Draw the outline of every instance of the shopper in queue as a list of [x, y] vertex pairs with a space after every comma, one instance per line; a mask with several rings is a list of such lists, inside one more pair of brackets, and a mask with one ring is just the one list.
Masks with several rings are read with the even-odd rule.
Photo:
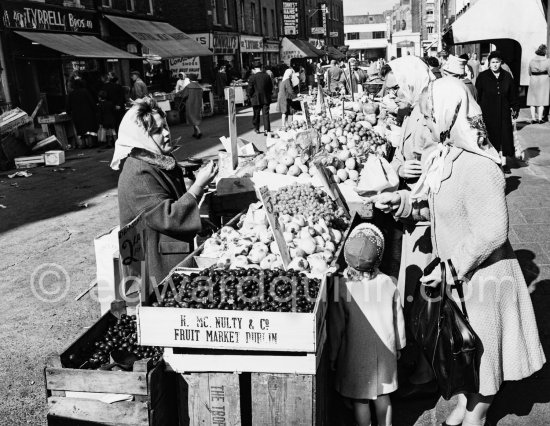
[[248, 82], [248, 93], [253, 110], [253, 125], [256, 133], [262, 133], [260, 130], [260, 113], [262, 114], [263, 120], [264, 134], [271, 132], [270, 115], [270, 105], [272, 100], [273, 84], [271, 79], [267, 73], [263, 70], [260, 62], [255, 62], [253, 65], [253, 73]]
[[146, 84], [141, 78], [141, 74], [137, 71], [133, 71], [129, 74], [133, 83], [130, 92], [130, 99], [134, 100], [143, 98], [148, 95], [148, 89]]
[[172, 154], [174, 148], [164, 112], [151, 97], [136, 100], [122, 120], [111, 166], [115, 170], [121, 170], [118, 183], [118, 193], [120, 220], [121, 227], [128, 224], [141, 215], [147, 234], [147, 270], [151, 279], [160, 283], [175, 266], [188, 254], [193, 251], [193, 238], [202, 229], [198, 204], [202, 197], [204, 189], [217, 175], [217, 168], [212, 161], [197, 172], [195, 181], [187, 190], [184, 180], [183, 173]]

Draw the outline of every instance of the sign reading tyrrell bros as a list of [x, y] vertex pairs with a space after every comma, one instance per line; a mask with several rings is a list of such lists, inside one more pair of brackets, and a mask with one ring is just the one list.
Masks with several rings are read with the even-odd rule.
[[34, 5], [16, 3], [4, 2], [2, 22], [4, 28], [27, 29], [41, 31], [53, 31], [83, 33], [99, 33], [99, 26], [97, 21], [91, 12], [64, 9], [38, 4]]

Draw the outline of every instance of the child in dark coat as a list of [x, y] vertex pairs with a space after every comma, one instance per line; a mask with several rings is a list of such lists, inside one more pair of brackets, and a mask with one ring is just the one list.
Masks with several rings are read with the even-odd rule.
[[113, 102], [107, 99], [107, 91], [101, 90], [98, 95], [99, 100], [98, 105], [98, 118], [100, 129], [99, 127], [98, 138], [100, 143], [107, 143], [108, 146], [114, 146], [117, 135], [115, 128], [117, 120], [117, 114], [115, 106]]

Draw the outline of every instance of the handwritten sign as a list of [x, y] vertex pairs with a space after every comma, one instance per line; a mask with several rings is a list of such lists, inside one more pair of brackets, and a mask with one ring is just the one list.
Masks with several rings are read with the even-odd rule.
[[235, 90], [232, 86], [228, 90], [228, 111], [229, 127], [231, 148], [230, 151], [232, 162], [232, 166], [233, 170], [236, 170], [238, 166], [238, 151], [237, 128], [236, 117], [235, 94]]
[[278, 214], [275, 209], [272, 198], [272, 195], [267, 186], [262, 186], [259, 191], [266, 213], [269, 222], [274, 236], [275, 241], [279, 249], [282, 261], [285, 268], [286, 269], [291, 261], [289, 250], [285, 240], [280, 226]]
[[[121, 228], [118, 234], [120, 259], [122, 266], [122, 271], [124, 282], [124, 287], [123, 289], [125, 294], [133, 293], [141, 289], [147, 289], [148, 278], [147, 276], [146, 235], [145, 226], [141, 215], [127, 225]], [[143, 296], [148, 293], [142, 292]]]
[[186, 74], [197, 74], [199, 81], [202, 77], [201, 72], [200, 60], [199, 57], [195, 57], [187, 58], [182, 57], [180, 58], [173, 58], [169, 59], [169, 66], [170, 70], [173, 75], [177, 75], [181, 72], [184, 72]]
[[9, 28], [56, 31], [79, 33], [99, 33], [99, 27], [97, 21], [92, 12], [68, 10], [44, 5], [30, 5], [17, 3], [5, 2], [3, 6], [3, 23], [4, 27]]

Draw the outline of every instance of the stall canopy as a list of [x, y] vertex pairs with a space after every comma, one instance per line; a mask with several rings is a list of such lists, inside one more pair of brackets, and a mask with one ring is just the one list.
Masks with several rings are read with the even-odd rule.
[[328, 56], [332, 59], [339, 60], [346, 59], [346, 55], [334, 47], [333, 46], [329, 46], [328, 49]]
[[313, 46], [306, 41], [297, 39], [290, 39], [286, 37], [282, 39], [281, 46], [281, 60], [289, 66], [291, 59], [296, 58], [315, 58], [319, 57], [319, 54], [315, 52]]
[[457, 44], [477, 42], [485, 40], [510, 39], [517, 41], [522, 49], [520, 85], [529, 85], [528, 64], [538, 46], [546, 41], [547, 25], [542, 5], [540, 0], [498, 0], [498, 16], [495, 20], [486, 18], [495, 14], [495, 2], [490, 0], [479, 0], [452, 24], [453, 43]]
[[211, 51], [186, 34], [167, 23], [156, 21], [149, 21], [106, 15], [107, 18], [140, 43], [149, 49], [151, 53], [164, 59], [185, 57], [208, 56], [213, 54]]
[[87, 35], [76, 35], [61, 33], [54, 33], [32, 32], [16, 31], [17, 34], [31, 41], [70, 56], [81, 58], [95, 58], [118, 59], [139, 59], [138, 57], [108, 44], [101, 40], [93, 36]]

